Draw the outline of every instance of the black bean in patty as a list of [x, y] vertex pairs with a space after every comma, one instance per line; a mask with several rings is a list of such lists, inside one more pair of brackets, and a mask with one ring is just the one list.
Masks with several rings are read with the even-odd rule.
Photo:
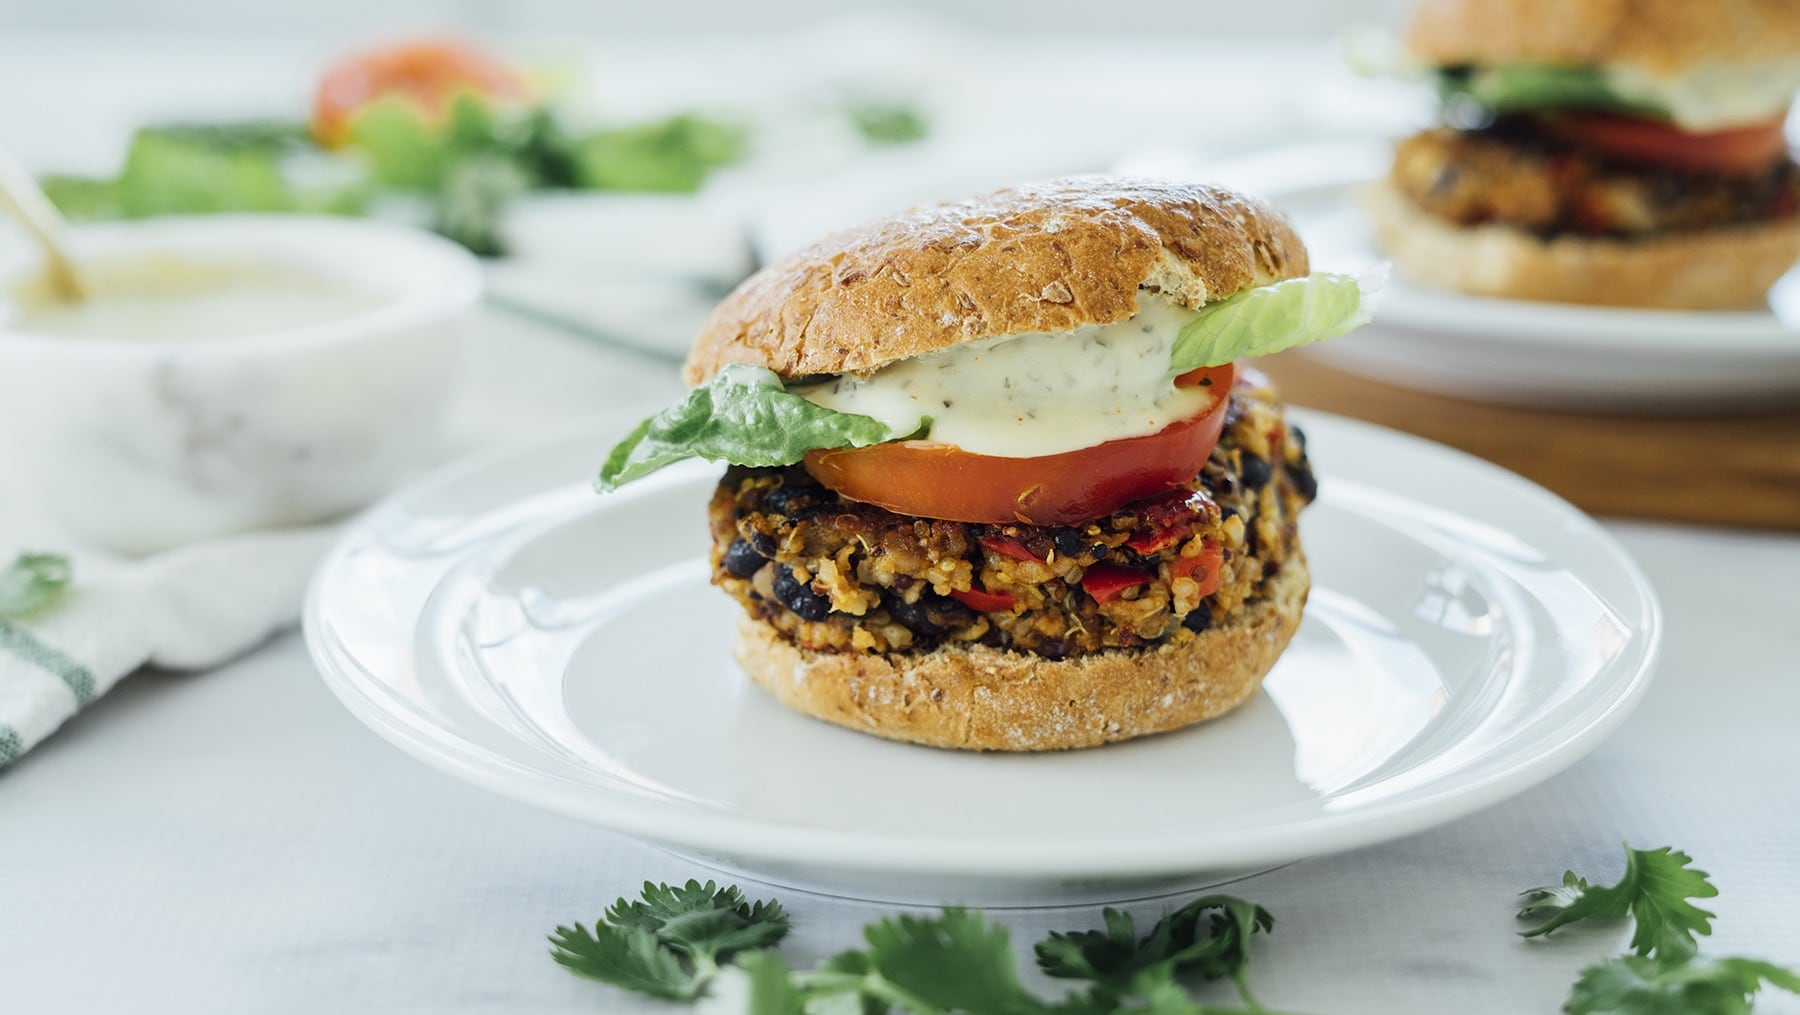
[[1308, 503], [1316, 500], [1318, 489], [1317, 480], [1310, 463], [1306, 458], [1302, 457], [1299, 461], [1288, 467], [1289, 477], [1297, 493]]
[[1185, 616], [1182, 622], [1182, 626], [1193, 632], [1198, 633], [1205, 631], [1211, 626], [1213, 618], [1210, 604], [1203, 599], [1195, 608]]
[[927, 590], [914, 603], [909, 603], [900, 595], [889, 595], [886, 599], [886, 606], [890, 615], [895, 621], [918, 635], [930, 638], [940, 637], [948, 630], [968, 624], [973, 618], [973, 612], [961, 604]]
[[755, 550], [749, 542], [739, 536], [730, 543], [721, 558], [721, 565], [726, 572], [738, 578], [750, 578], [765, 562], [765, 558]]
[[1245, 488], [1255, 490], [1266, 486], [1272, 477], [1272, 469], [1269, 461], [1260, 456], [1245, 452], [1241, 455], [1240, 474]]
[[761, 504], [763, 510], [795, 517], [803, 512], [805, 507], [810, 504], [812, 498], [810, 490], [783, 485], [766, 490], [762, 495]]
[[1057, 552], [1065, 557], [1076, 558], [1086, 555], [1096, 560], [1104, 559], [1108, 553], [1108, 547], [1104, 542], [1088, 536], [1077, 528], [1065, 528], [1057, 531], [1052, 538], [1052, 542]]
[[811, 588], [809, 583], [801, 583], [790, 568], [782, 567], [773, 585], [773, 589], [777, 599], [792, 612], [806, 620], [823, 620], [831, 611], [829, 597], [819, 594]]

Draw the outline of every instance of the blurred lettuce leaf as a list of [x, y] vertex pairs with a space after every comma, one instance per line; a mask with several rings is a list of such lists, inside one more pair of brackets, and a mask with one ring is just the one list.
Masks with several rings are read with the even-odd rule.
[[533, 190], [559, 188], [693, 192], [717, 166], [739, 161], [745, 153], [745, 132], [739, 127], [688, 114], [581, 135], [572, 134], [549, 108], [492, 102], [472, 92], [452, 97], [443, 116], [430, 115], [404, 96], [391, 95], [372, 101], [352, 118], [346, 151], [321, 149], [303, 124], [273, 121], [150, 126], [136, 132], [117, 180], [56, 174], [43, 180], [52, 200], [71, 218], [85, 220], [219, 212], [297, 212], [366, 214], [378, 192], [403, 192], [428, 203], [434, 229], [482, 254], [500, 254], [500, 222], [510, 201]]
[[872, 145], [897, 145], [913, 143], [923, 139], [929, 132], [928, 122], [916, 108], [901, 103], [876, 101], [852, 101], [846, 108], [846, 112], [861, 136]]
[[1442, 101], [1471, 100], [1484, 108], [1497, 112], [1533, 110], [1584, 109], [1624, 112], [1666, 117], [1668, 110], [1620, 95], [1599, 67], [1517, 63], [1490, 67], [1460, 67], [1439, 69], [1436, 73], [1437, 88]]
[[366, 194], [360, 178], [332, 170], [318, 156], [302, 125], [258, 122], [241, 124], [152, 126], [140, 129], [133, 137], [117, 187], [117, 213], [126, 218], [218, 212], [318, 212], [352, 214], [361, 210]]
[[458, 146], [453, 137], [465, 138], [484, 135], [491, 129], [492, 117], [483, 103], [471, 96], [459, 95], [450, 102], [449, 115], [441, 122], [429, 117], [412, 100], [400, 95], [385, 95], [365, 105], [351, 120], [351, 146], [367, 160], [373, 178], [379, 185], [404, 189], [427, 190], [438, 187]]
[[448, 168], [437, 196], [433, 230], [482, 256], [495, 256], [504, 252], [500, 234], [500, 223], [506, 207], [512, 200], [528, 191], [533, 181], [517, 161], [500, 152], [474, 152], [453, 162]]
[[91, 221], [117, 218], [121, 216], [119, 182], [113, 179], [66, 174], [47, 174], [39, 179], [39, 183], [48, 198], [66, 218], [75, 221]]
[[691, 193], [698, 190], [711, 170], [740, 161], [746, 153], [746, 137], [743, 128], [692, 114], [680, 114], [662, 120], [616, 127], [579, 138], [575, 161], [577, 185], [589, 189]]

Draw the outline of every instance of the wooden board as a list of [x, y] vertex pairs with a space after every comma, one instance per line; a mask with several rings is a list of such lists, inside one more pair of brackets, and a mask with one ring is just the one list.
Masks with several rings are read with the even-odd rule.
[[1470, 402], [1383, 384], [1340, 372], [1301, 352], [1278, 355], [1257, 364], [1276, 380], [1286, 401], [1382, 424], [1460, 448], [1531, 478], [1593, 514], [1800, 531], [1800, 406], [1744, 415], [1668, 417], [1571, 413]]

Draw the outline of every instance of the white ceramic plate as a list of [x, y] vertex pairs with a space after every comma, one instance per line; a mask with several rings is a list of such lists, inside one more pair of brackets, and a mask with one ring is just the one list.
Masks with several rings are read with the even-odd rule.
[[800, 887], [888, 900], [1021, 904], [1148, 895], [1400, 836], [1461, 816], [1533, 785], [1575, 761], [1623, 718], [1646, 686], [1658, 643], [1658, 605], [1635, 565], [1602, 529], [1571, 506], [1514, 475], [1441, 446], [1335, 417], [1296, 412], [1322, 471], [1321, 497], [1302, 520], [1316, 585], [1300, 632], [1258, 696], [1236, 713], [1185, 731], [1087, 751], [1040, 755], [965, 754], [887, 742], [786, 712], [747, 680], [727, 653], [738, 606], [707, 584], [705, 505], [719, 472], [702, 464], [670, 470], [605, 498], [590, 492], [589, 474], [616, 432], [591, 432], [453, 469], [396, 496], [354, 525], [317, 574], [305, 613], [308, 644], [332, 689], [355, 714], [412, 755], [496, 792], [654, 841], [712, 866]]
[[[1387, 286], [1374, 323], [1348, 337], [1318, 346], [1310, 353], [1344, 369], [1400, 384], [1487, 400], [1560, 408], [1659, 412], [1749, 408], [1800, 396], [1800, 272], [1791, 272], [1774, 286], [1767, 306], [1742, 312], [1698, 312], [1624, 309], [1478, 297], [1411, 286], [1397, 271]], [[1355, 190], [1387, 173], [1392, 146], [1364, 141], [1295, 146], [1221, 163], [1198, 162], [1172, 153], [1146, 153], [1126, 161], [1126, 168], [1139, 172], [1216, 181], [1263, 196], [1291, 213], [1318, 269], [1363, 270], [1380, 261], [1371, 231], [1356, 201]]]

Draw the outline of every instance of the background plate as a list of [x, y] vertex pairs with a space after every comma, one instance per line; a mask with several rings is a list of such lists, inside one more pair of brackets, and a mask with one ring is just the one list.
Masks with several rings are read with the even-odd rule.
[[[1515, 404], [1572, 409], [1654, 412], [1752, 408], [1800, 396], [1800, 272], [1790, 272], [1772, 288], [1768, 305], [1736, 313], [1613, 308], [1479, 297], [1411, 286], [1397, 270], [1387, 285], [1374, 322], [1350, 336], [1307, 350], [1336, 367], [1393, 383], [1441, 393]], [[1388, 142], [1356, 141], [1286, 147], [1218, 164], [1167, 152], [1147, 153], [1124, 161], [1123, 171], [1212, 181], [1260, 195], [1289, 212], [1308, 247], [1316, 270], [1364, 271], [1382, 260], [1355, 191], [1387, 173], [1392, 149]]]
[[1589, 518], [1520, 478], [1436, 445], [1332, 417], [1296, 413], [1327, 475], [1302, 528], [1316, 584], [1302, 629], [1258, 696], [1236, 713], [1189, 730], [1093, 750], [1044, 755], [975, 755], [890, 743], [788, 713], [748, 682], [728, 656], [737, 606], [706, 584], [704, 507], [718, 470], [697, 463], [596, 498], [587, 477], [613, 433], [587, 433], [460, 467], [398, 495], [356, 523], [317, 574], [306, 613], [307, 642], [333, 691], [361, 718], [404, 749], [465, 779], [528, 802], [650, 839], [716, 866], [806, 888], [891, 900], [1012, 904], [1147, 895], [1405, 834], [1455, 817], [1528, 787], [1570, 763], [1621, 720], [1646, 685], [1658, 638], [1657, 605], [1634, 565]]

